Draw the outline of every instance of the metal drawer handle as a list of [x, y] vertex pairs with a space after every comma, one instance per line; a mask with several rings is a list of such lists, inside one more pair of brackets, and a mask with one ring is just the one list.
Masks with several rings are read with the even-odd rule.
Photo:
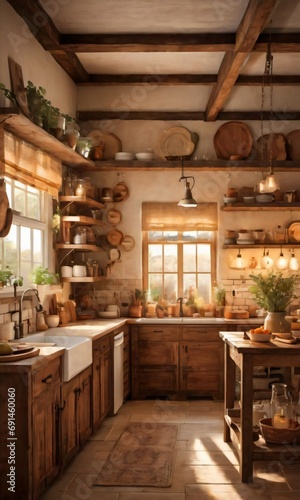
[[46, 377], [47, 378], [42, 379], [42, 383], [49, 384], [52, 382], [52, 374], [51, 374]]

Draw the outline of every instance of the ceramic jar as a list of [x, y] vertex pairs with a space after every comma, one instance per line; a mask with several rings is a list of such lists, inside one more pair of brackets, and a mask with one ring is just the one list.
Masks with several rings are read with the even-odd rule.
[[285, 318], [286, 314], [285, 310], [284, 312], [268, 312], [268, 313], [264, 321], [264, 329], [268, 330], [272, 333], [289, 333], [291, 329], [291, 323], [289, 323]]

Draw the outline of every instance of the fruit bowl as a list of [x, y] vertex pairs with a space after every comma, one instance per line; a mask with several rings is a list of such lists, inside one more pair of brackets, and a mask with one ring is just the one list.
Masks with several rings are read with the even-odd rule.
[[250, 331], [246, 331], [248, 337], [249, 337], [251, 341], [263, 342], [267, 342], [271, 340], [272, 334], [270, 333], [251, 333]]

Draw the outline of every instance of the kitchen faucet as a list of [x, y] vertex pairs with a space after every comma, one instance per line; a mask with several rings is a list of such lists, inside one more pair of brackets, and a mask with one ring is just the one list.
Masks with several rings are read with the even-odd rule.
[[179, 297], [177, 300], [177, 302], [180, 302], [180, 317], [183, 317], [183, 297]]
[[18, 339], [23, 337], [23, 316], [22, 312], [23, 308], [23, 302], [25, 295], [29, 292], [33, 292], [33, 306], [36, 307], [37, 312], [39, 312], [43, 311], [43, 307], [40, 301], [39, 295], [37, 289], [33, 288], [29, 288], [25, 290], [24, 290], [22, 294], [20, 299], [19, 310], [19, 321], [18, 325], [15, 325], [15, 339]]

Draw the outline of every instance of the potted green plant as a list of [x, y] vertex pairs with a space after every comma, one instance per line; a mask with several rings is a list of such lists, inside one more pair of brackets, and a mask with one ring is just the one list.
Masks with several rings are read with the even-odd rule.
[[11, 276], [12, 278], [13, 274], [9, 266], [7, 266], [2, 270], [0, 270], [0, 281], [1, 285], [0, 286], [1, 288], [8, 285], [7, 284], [10, 282]]
[[30, 81], [28, 81], [26, 88], [27, 99], [28, 103], [29, 110], [32, 116], [32, 120], [36, 125], [43, 126], [44, 121], [47, 115], [49, 107], [49, 102], [45, 98], [46, 91], [42, 86], [37, 87]]
[[59, 275], [54, 273], [50, 272], [47, 267], [38, 266], [33, 269], [33, 270], [31, 274], [31, 278], [32, 282], [33, 283], [37, 285], [49, 285], [58, 283], [59, 279]]
[[129, 308], [129, 316], [132, 317], [141, 317], [142, 315], [142, 302], [145, 295], [141, 290], [137, 289], [135, 289], [135, 291], [133, 295], [132, 296], [132, 304]]
[[295, 287], [297, 276], [295, 275], [284, 278], [282, 273], [267, 272], [269, 273], [267, 275], [259, 274], [250, 274], [250, 277], [255, 283], [249, 287], [249, 291], [253, 296], [255, 303], [262, 308], [267, 310], [268, 313], [264, 322], [264, 328], [272, 332], [282, 333], [290, 331], [290, 324], [285, 318], [287, 307], [295, 297]]

